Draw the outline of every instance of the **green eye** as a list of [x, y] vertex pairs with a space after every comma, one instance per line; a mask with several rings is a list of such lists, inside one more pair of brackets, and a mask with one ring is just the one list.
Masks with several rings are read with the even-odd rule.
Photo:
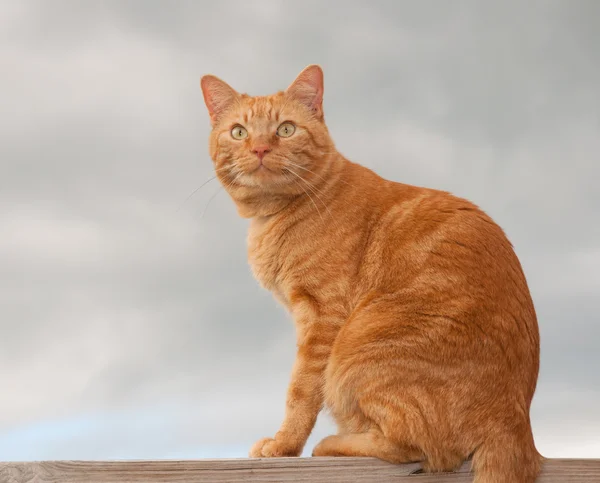
[[284, 122], [278, 127], [277, 131], [277, 135], [281, 137], [285, 138], [289, 137], [293, 135], [295, 131], [295, 125], [289, 122]]
[[231, 130], [231, 135], [234, 139], [238, 140], [242, 140], [246, 138], [248, 136], [248, 132], [247, 131], [243, 126], [237, 125]]

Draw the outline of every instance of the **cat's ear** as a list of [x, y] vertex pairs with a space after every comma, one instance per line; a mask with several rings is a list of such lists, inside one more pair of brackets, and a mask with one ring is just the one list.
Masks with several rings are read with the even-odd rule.
[[226, 83], [220, 79], [212, 75], [206, 75], [201, 78], [200, 84], [205, 102], [211, 119], [211, 123], [215, 123], [220, 115], [240, 99], [240, 95]]
[[323, 112], [322, 105], [323, 101], [324, 85], [323, 71], [319, 65], [310, 65], [303, 70], [286, 90], [286, 94], [297, 100], [309, 108], [319, 117], [323, 117]]

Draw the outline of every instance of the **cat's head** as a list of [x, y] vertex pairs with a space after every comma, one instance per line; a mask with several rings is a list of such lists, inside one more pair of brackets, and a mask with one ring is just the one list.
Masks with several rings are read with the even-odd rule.
[[319, 66], [311, 65], [303, 70], [286, 90], [269, 96], [254, 97], [239, 93], [219, 78], [208, 74], [201, 78], [201, 87], [211, 120], [210, 151], [219, 180], [237, 203], [243, 216], [253, 216], [269, 209], [266, 205], [276, 199], [280, 204], [287, 198], [309, 192], [321, 183], [328, 171], [331, 157], [335, 150], [324, 121], [323, 108], [323, 72]]

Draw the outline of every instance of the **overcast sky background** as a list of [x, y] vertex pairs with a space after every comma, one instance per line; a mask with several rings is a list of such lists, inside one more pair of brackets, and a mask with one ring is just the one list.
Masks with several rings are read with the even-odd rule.
[[[223, 190], [205, 207], [219, 186], [214, 180], [183, 204], [187, 196], [213, 174], [207, 146], [209, 122], [199, 86], [199, 76], [210, 72], [249, 94], [267, 94], [285, 88], [306, 65], [319, 62], [325, 70], [325, 115], [340, 152], [396, 181], [452, 191], [477, 203], [506, 230], [524, 267], [537, 310], [542, 338], [541, 374], [532, 412], [535, 438], [540, 451], [550, 457], [600, 457], [600, 3], [594, 0], [534, 1], [275, 1], [0, 1], [0, 460], [65, 459], [243, 457], [256, 439], [274, 434], [281, 421], [295, 341], [291, 319], [253, 279], [246, 261], [246, 220], [240, 219]], [[322, 416], [306, 450], [334, 429], [332, 423]]]

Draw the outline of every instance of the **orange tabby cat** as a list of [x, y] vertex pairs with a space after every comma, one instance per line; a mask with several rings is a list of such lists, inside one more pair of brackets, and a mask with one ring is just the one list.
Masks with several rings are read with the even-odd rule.
[[204, 76], [200, 82], [211, 120], [210, 151], [218, 177], [244, 217], [251, 218], [248, 241], [249, 260], [256, 278], [284, 304], [294, 317], [297, 333], [297, 355], [288, 392], [285, 419], [275, 437], [258, 440], [249, 453], [251, 457], [299, 456], [322, 408], [329, 409], [340, 430], [314, 447], [314, 456], [371, 456], [395, 463], [423, 461], [426, 471], [449, 471], [472, 456], [477, 483], [533, 483], [542, 460], [534, 445], [529, 414], [539, 368], [539, 337], [535, 311], [521, 266], [503, 231], [474, 204], [445, 192], [387, 181], [368, 169], [345, 159], [335, 148], [323, 118], [323, 71], [316, 65], [307, 67], [285, 91], [264, 98], [240, 94], [215, 76]]

